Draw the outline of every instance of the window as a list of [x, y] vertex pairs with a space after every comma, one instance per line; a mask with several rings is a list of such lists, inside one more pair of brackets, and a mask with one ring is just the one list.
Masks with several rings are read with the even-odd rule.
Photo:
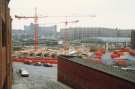
[[6, 27], [4, 21], [2, 21], [2, 47], [6, 47]]

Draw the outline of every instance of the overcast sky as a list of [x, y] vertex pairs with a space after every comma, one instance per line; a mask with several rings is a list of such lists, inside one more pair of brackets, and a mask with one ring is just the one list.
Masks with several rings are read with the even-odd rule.
[[[135, 0], [11, 0], [9, 7], [11, 8], [11, 14], [13, 18], [13, 28], [16, 29], [23, 28], [23, 25], [26, 24], [33, 22], [33, 20], [24, 19], [20, 20], [14, 19], [14, 15], [16, 14], [18, 15], [33, 16], [34, 14], [34, 8], [36, 7], [38, 8], [38, 12], [40, 16], [52, 16], [67, 15], [91, 15], [95, 14], [97, 16], [94, 18], [69, 18], [69, 21], [78, 19], [81, 21], [77, 24], [73, 24], [68, 26], [82, 26], [101, 27], [106, 27], [115, 28], [130, 29], [134, 28], [135, 30], [135, 10], [134, 12], [135, 6]], [[39, 23], [43, 24], [52, 23], [57, 23], [66, 19], [64, 18], [45, 18], [39, 20]]]

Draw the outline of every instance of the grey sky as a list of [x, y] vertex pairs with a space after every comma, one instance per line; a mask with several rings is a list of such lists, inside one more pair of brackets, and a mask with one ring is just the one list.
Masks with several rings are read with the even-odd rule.
[[[25, 15], [27, 16], [34, 15], [34, 8], [37, 7], [38, 7], [39, 16], [40, 15], [80, 15], [84, 15], [95, 14], [96, 16], [96, 18], [74, 18], [73, 18], [69, 20], [78, 19], [80, 20], [80, 23], [72, 25], [73, 26], [83, 26], [102, 27], [108, 27], [115, 28], [115, 27], [127, 29], [125, 28], [135, 28], [135, 14], [134, 10], [135, 6], [135, 0], [11, 0], [10, 6], [11, 10], [11, 15], [14, 16], [15, 14], [20, 15]], [[15, 20], [14, 18], [13, 23], [13, 28], [22, 28], [24, 24], [27, 24], [34, 21], [32, 20]], [[46, 18], [41, 20], [40, 19], [40, 23], [53, 23], [61, 21], [64, 21], [64, 18], [60, 19], [52, 19]]]

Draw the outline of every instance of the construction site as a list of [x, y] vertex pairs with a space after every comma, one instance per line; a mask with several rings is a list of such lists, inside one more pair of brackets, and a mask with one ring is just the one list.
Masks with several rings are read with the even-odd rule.
[[[81, 15], [83, 14], [67, 15], [40, 15], [39, 13], [41, 9], [37, 8], [34, 8], [33, 15], [17, 14], [16, 15], [16, 11], [12, 16], [13, 8], [9, 3], [14, 5], [12, 0], [0, 0], [0, 81], [0, 89], [135, 89], [135, 36], [135, 29], [128, 29], [105, 27], [97, 27], [85, 26], [81, 27], [82, 21], [86, 22], [90, 19], [98, 19], [98, 15], [94, 14], [89, 14]], [[44, 24], [39, 22], [47, 18], [51, 21], [56, 20], [57, 22], [46, 23]], [[23, 28], [15, 29], [14, 25], [21, 24], [22, 26], [21, 20], [23, 23], [30, 22], [26, 24], [23, 24]], [[60, 29], [58, 32], [58, 28]]]

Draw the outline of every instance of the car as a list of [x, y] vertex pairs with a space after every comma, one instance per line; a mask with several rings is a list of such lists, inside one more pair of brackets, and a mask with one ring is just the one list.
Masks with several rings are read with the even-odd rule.
[[22, 77], [29, 77], [29, 73], [26, 69], [22, 68], [18, 70], [20, 71], [19, 72]]
[[53, 65], [49, 63], [46, 63], [42, 65], [45, 67], [53, 67]]
[[32, 65], [38, 66], [41, 66], [43, 64], [41, 62], [37, 62]]
[[28, 65], [32, 64], [32, 60], [28, 60], [24, 62], [24, 64], [28, 64]]

